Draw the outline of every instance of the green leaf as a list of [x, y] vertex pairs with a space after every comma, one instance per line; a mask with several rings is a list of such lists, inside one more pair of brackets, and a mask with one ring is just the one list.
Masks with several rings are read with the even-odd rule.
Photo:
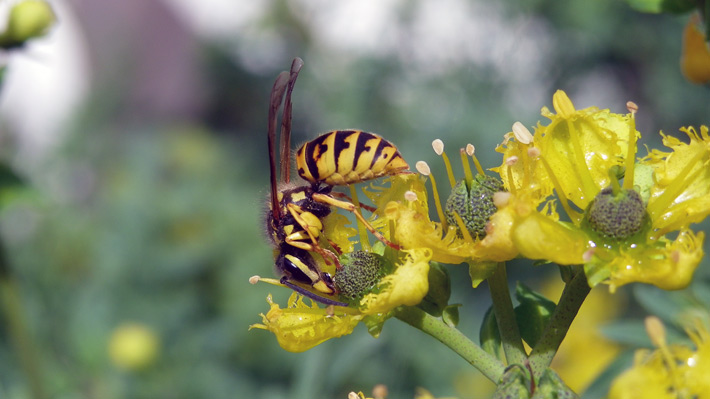
[[479, 334], [481, 347], [488, 353], [503, 361], [502, 346], [502, 342], [495, 315], [492, 306], [489, 307], [484, 316]]
[[482, 282], [492, 275], [496, 268], [498, 263], [496, 262], [474, 262], [469, 264], [469, 273], [472, 283], [473, 288], [475, 288]]
[[437, 262], [430, 262], [430, 266], [428, 275], [429, 291], [418, 307], [430, 314], [437, 317], [442, 316], [442, 312], [447, 307], [451, 292], [451, 283], [449, 274], [447, 269]]
[[459, 322], [459, 308], [462, 304], [456, 304], [454, 305], [450, 305], [445, 308], [442, 313], [442, 318], [445, 323], [451, 327], [456, 327]]
[[692, 0], [626, 0], [627, 3], [633, 8], [638, 11], [648, 13], [673, 13], [677, 14], [691, 11], [698, 4]]
[[672, 324], [678, 324], [678, 318], [683, 315], [685, 310], [695, 305], [683, 291], [667, 291], [648, 285], [639, 284], [634, 286], [633, 293], [635, 298], [644, 309], [649, 313], [657, 316], [663, 320]]
[[518, 282], [516, 288], [516, 297], [519, 303], [515, 308], [516, 320], [522, 337], [532, 348], [536, 345], [542, 334], [556, 305], [555, 303], [529, 288], [522, 283]]

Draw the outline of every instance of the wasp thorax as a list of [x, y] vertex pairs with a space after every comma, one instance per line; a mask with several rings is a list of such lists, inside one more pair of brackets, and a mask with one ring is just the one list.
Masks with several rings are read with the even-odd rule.
[[615, 195], [612, 188], [609, 187], [602, 190], [594, 199], [589, 206], [586, 213], [586, 220], [589, 226], [596, 232], [604, 236], [615, 239], [624, 239], [634, 235], [641, 230], [647, 218], [646, 207], [639, 193], [634, 190], [621, 189]]
[[[485, 228], [489, 219], [497, 210], [493, 200], [494, 194], [503, 190], [503, 183], [491, 176], [478, 175], [471, 181], [470, 186], [463, 180], [456, 184], [446, 202], [445, 207], [445, 215], [447, 223], [452, 226], [459, 226], [459, 223], [455, 215], [457, 214], [470, 234], [473, 239], [481, 239], [486, 236]], [[458, 234], [461, 238], [463, 233], [459, 230]]]
[[355, 251], [345, 255], [340, 259], [343, 268], [337, 271], [333, 278], [335, 285], [341, 296], [349, 300], [358, 300], [371, 291], [385, 274], [385, 267], [386, 259], [382, 256], [375, 253], [362, 251]]

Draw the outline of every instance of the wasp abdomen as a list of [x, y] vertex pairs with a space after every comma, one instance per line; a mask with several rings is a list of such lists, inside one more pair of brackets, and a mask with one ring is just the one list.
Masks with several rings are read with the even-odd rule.
[[314, 184], [321, 183], [332, 186], [337, 185], [347, 185], [384, 176], [397, 174], [409, 168], [399, 152], [393, 144], [376, 134], [357, 130], [339, 130], [326, 133], [306, 143], [298, 149], [296, 156], [298, 172], [302, 178]]

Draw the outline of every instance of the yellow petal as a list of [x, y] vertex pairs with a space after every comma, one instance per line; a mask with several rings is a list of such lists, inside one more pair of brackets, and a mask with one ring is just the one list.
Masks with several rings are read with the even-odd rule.
[[531, 259], [542, 259], [563, 265], [582, 264], [584, 254], [589, 245], [589, 241], [585, 233], [570, 224], [560, 222], [534, 210], [528, 209], [518, 204], [512, 204], [513, 207], [522, 208], [515, 210], [517, 216], [513, 230], [512, 238], [521, 255]]
[[320, 308], [313, 302], [311, 307], [305, 304], [302, 297], [293, 292], [288, 307], [283, 309], [277, 304], [273, 302], [271, 295], [267, 296], [267, 301], [270, 305], [270, 310], [266, 315], [262, 315], [262, 324], [250, 325], [250, 329], [254, 328], [268, 330], [274, 333], [280, 346], [290, 352], [303, 352], [329, 339], [349, 334], [364, 316], [350, 312], [345, 308], [336, 307], [331, 313], [327, 308]]
[[[554, 175], [565, 196], [572, 201], [581, 209], [585, 209], [588, 204], [601, 189], [609, 185], [610, 181], [608, 170], [613, 166], [623, 166], [628, 147], [629, 136], [633, 125], [629, 115], [616, 114], [609, 111], [591, 107], [576, 111], [569, 101], [569, 106], [561, 106], [557, 115], [543, 109], [543, 115], [551, 119], [550, 124], [546, 126], [538, 125], [535, 135], [535, 144]], [[558, 100], [562, 105], [570, 100], [564, 95], [566, 101]], [[639, 134], [634, 129], [634, 134]]]
[[363, 314], [368, 315], [388, 312], [400, 305], [413, 306], [419, 304], [426, 295], [429, 288], [428, 284], [429, 262], [431, 258], [431, 250], [424, 248], [403, 251], [407, 254], [400, 264], [396, 264], [396, 270], [382, 279], [375, 290], [380, 292], [367, 294], [360, 302], [360, 309]]
[[679, 234], [675, 241], [659, 240], [658, 246], [640, 245], [634, 248], [624, 248], [619, 251], [610, 251], [607, 255], [601, 250], [595, 252], [594, 259], [585, 265], [585, 271], [590, 281], [590, 285], [594, 285], [597, 281], [594, 275], [600, 268], [609, 273], [607, 282], [613, 292], [618, 287], [628, 283], [637, 282], [652, 284], [662, 289], [673, 290], [685, 288], [691, 282], [693, 274], [703, 256], [702, 244], [704, 237], [704, 233], [700, 231], [697, 235], [685, 228]]
[[689, 136], [689, 143], [685, 143], [675, 137], [662, 134], [664, 145], [671, 148], [671, 152], [652, 151], [643, 161], [654, 168], [656, 183], [652, 188], [648, 208], [655, 228], [665, 232], [677, 230], [692, 223], [700, 222], [710, 215], [710, 139], [707, 126], [701, 126], [699, 134], [693, 127], [680, 129]]

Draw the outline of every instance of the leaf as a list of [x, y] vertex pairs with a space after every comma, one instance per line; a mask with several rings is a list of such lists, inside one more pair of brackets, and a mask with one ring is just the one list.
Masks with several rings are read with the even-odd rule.
[[694, 305], [686, 295], [681, 291], [674, 292], [662, 290], [652, 286], [639, 284], [634, 287], [633, 292], [635, 298], [639, 303], [648, 313], [656, 315], [664, 321], [674, 324], [678, 324], [678, 317], [682, 315], [685, 310]]
[[694, 9], [696, 2], [692, 0], [626, 0], [627, 3], [633, 8], [638, 11], [648, 13], [671, 13], [678, 14], [688, 12]]
[[462, 304], [456, 304], [454, 305], [450, 305], [445, 308], [442, 313], [442, 318], [445, 323], [451, 327], [456, 327], [459, 322], [459, 308]]
[[532, 348], [536, 345], [542, 334], [556, 305], [553, 301], [534, 291], [522, 283], [518, 282], [516, 288], [516, 297], [519, 303], [515, 308], [516, 320], [522, 337]]
[[502, 346], [502, 342], [495, 315], [492, 306], [489, 307], [484, 316], [479, 334], [481, 346], [486, 352], [503, 361]]

